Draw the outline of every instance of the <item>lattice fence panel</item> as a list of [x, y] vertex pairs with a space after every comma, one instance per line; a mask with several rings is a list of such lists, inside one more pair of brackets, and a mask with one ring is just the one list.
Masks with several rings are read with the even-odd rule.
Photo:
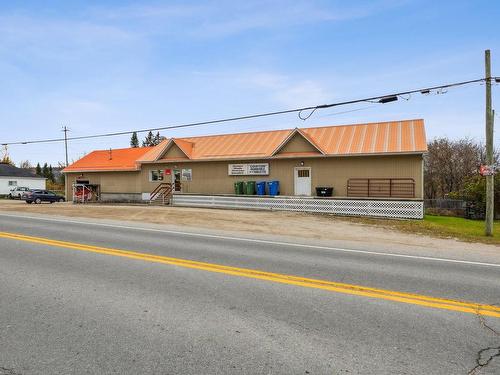
[[172, 205], [191, 207], [231, 208], [240, 209], [254, 209], [325, 213], [349, 216], [382, 217], [386, 218], [423, 219], [423, 201], [385, 200], [364, 200], [342, 199], [320, 199], [293, 197], [289, 198], [279, 198], [224, 196], [186, 195], [180, 195], [174, 194]]

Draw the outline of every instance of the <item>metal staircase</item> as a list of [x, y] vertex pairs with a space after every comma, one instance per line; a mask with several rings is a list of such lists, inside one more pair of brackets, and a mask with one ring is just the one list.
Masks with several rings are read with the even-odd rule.
[[150, 197], [149, 204], [152, 205], [159, 205], [161, 206], [166, 205], [170, 205], [172, 197], [174, 187], [172, 183], [161, 183], [150, 193]]

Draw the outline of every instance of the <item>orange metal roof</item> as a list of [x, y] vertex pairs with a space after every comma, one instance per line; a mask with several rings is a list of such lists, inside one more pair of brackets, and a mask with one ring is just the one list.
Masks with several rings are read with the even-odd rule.
[[413, 120], [374, 123], [326, 127], [306, 128], [301, 130], [317, 143], [327, 155], [339, 155], [362, 154], [384, 153], [427, 152], [424, 124], [423, 119]]
[[181, 139], [172, 139], [175, 144], [181, 149], [188, 158], [190, 158], [192, 157], [193, 143], [189, 141]]
[[64, 170], [68, 172], [84, 170], [135, 170], [138, 164], [159, 161], [175, 161], [162, 158], [166, 151], [174, 143], [185, 153], [189, 160], [252, 159], [280, 157], [279, 151], [296, 132], [301, 135], [318, 149], [318, 153], [310, 152], [299, 152], [289, 156], [338, 156], [398, 153], [422, 153], [427, 151], [423, 119], [412, 120], [307, 128], [232, 134], [169, 139], [163, 141], [158, 145], [151, 148], [137, 148], [113, 150], [113, 158], [109, 160], [109, 151], [96, 151], [86, 156]]
[[152, 150], [154, 147], [143, 147], [141, 148], [130, 148], [94, 151], [86, 155], [74, 163], [65, 168], [62, 172], [100, 171], [133, 171], [139, 169], [137, 159], [141, 158], [144, 154]]
[[191, 159], [197, 160], [210, 159], [218, 159], [260, 157], [269, 157], [274, 150], [289, 134], [291, 130], [279, 130], [277, 131], [272, 131], [248, 133], [242, 133], [222, 135], [185, 138], [184, 139], [194, 144]]
[[144, 161], [149, 161], [158, 159], [164, 152], [167, 146], [170, 142], [169, 138], [164, 140], [160, 142], [157, 146], [153, 147], [150, 147], [148, 151], [140, 157], [139, 157], [137, 161], [139, 162]]

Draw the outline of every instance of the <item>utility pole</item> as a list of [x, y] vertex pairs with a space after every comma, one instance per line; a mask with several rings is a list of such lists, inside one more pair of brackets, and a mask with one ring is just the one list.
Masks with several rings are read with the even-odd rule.
[[66, 127], [68, 126], [64, 126], [62, 130], [64, 132], [65, 150], [65, 156], [66, 168], [69, 165], [68, 160], [68, 155], [67, 138], [67, 132], [70, 130]]
[[[486, 97], [486, 162], [487, 166], [492, 167], [493, 166], [493, 136], [494, 132], [493, 125], [493, 114], [492, 107], [491, 88], [492, 84], [491, 80], [491, 67], [490, 50], [485, 50], [485, 75]], [[491, 168], [491, 172], [486, 177], [486, 204], [485, 227], [485, 236], [493, 236], [494, 203], [494, 169]]]

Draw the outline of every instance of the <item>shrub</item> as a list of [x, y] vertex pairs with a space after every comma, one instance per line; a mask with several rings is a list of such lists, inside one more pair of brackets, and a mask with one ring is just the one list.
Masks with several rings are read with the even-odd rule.
[[[465, 200], [473, 204], [477, 212], [485, 212], [486, 204], [486, 178], [478, 175], [471, 178], [465, 183], [462, 195]], [[497, 218], [500, 214], [500, 179], [495, 177], [494, 181], [494, 193], [495, 215]]]

